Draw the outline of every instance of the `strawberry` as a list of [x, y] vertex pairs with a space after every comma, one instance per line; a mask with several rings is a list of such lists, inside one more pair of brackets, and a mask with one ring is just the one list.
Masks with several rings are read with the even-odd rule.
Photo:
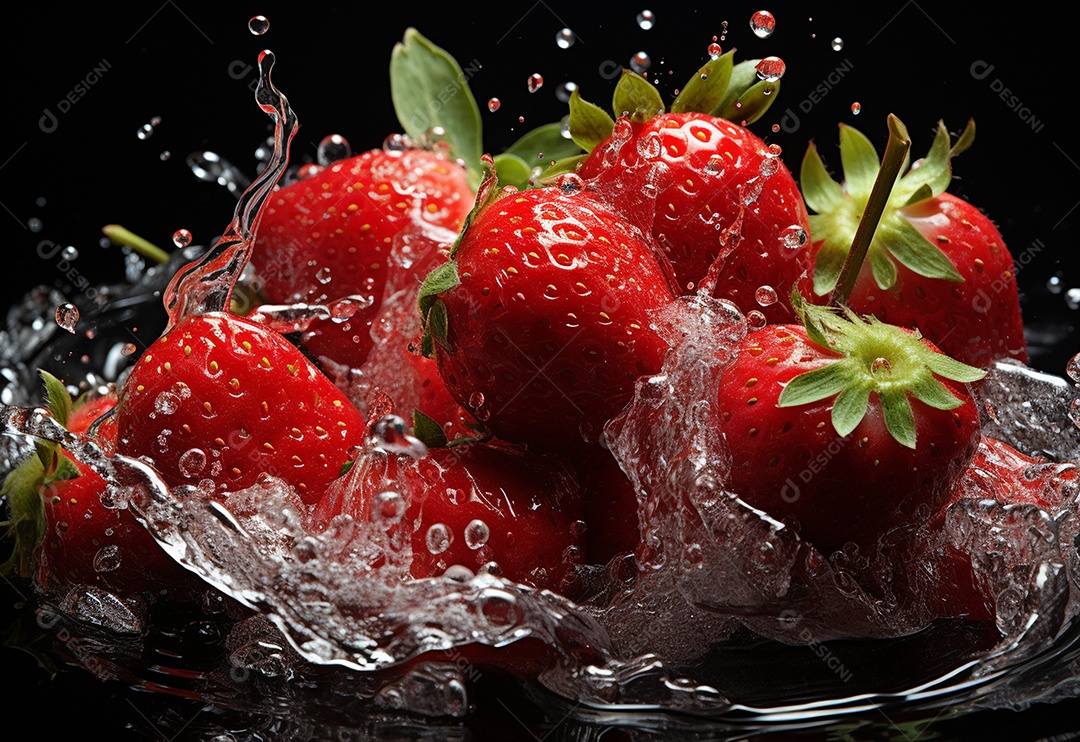
[[779, 84], [756, 75], [756, 59], [733, 65], [733, 50], [709, 62], [683, 87], [668, 113], [654, 85], [627, 71], [616, 86], [613, 107], [619, 118], [615, 123], [604, 112], [575, 96], [571, 100], [570, 130], [576, 141], [592, 153], [578, 167], [577, 174], [632, 224], [651, 236], [672, 264], [680, 292], [689, 293], [706, 281], [715, 282], [715, 296], [733, 301], [744, 312], [758, 310], [772, 322], [795, 320], [786, 297], [809, 264], [803, 248], [809, 231], [806, 210], [794, 179], [780, 158], [780, 147], [768, 145], [745, 127], [766, 111]]
[[[441, 576], [452, 566], [464, 567], [473, 572], [497, 563], [497, 575], [538, 588], [558, 590], [565, 587], [582, 552], [574, 517], [579, 504], [578, 486], [569, 468], [555, 457], [534, 455], [502, 444], [478, 443], [451, 448], [432, 448], [419, 461], [400, 454], [387, 454], [386, 474], [407, 496], [406, 512], [400, 522], [407, 527], [413, 555], [409, 573], [415, 578]], [[377, 485], [363, 481], [324, 499], [313, 514], [313, 530], [323, 531], [332, 517], [345, 513], [365, 522], [381, 515], [380, 508], [386, 508], [382, 479]]]
[[588, 562], [596, 564], [606, 564], [616, 557], [634, 553], [641, 539], [637, 497], [632, 483], [609, 452], [601, 451], [588, 457], [579, 468], [583, 506], [583, 519], [586, 524], [586, 535], [588, 543]]
[[[872, 270], [860, 274], [848, 297], [847, 304], [858, 313], [872, 314], [883, 322], [917, 329], [949, 355], [967, 364], [985, 367], [1000, 357], [1028, 360], [1013, 260], [997, 228], [989, 218], [968, 202], [944, 191], [951, 180], [951, 158], [971, 145], [975, 129], [971, 122], [951, 148], [949, 133], [941, 122], [928, 155], [894, 183], [866, 256]], [[877, 173], [878, 157], [870, 140], [850, 126], [840, 125], [840, 146], [844, 175], [843, 184], [832, 181], [812, 143], [803, 161], [800, 179], [807, 204], [816, 214], [810, 217], [813, 259], [812, 290], [808, 280], [802, 289], [807, 296], [826, 297], [834, 291]]]
[[573, 451], [598, 441], [604, 422], [619, 412], [631, 396], [637, 377], [658, 371], [667, 346], [649, 326], [649, 312], [673, 298], [666, 272], [639, 234], [601, 203], [565, 181], [566, 189], [548, 187], [497, 196], [492, 174], [482, 187], [475, 211], [451, 254], [452, 260], [430, 274], [419, 296], [425, 323], [425, 351], [436, 356], [442, 377], [453, 396], [501, 439], [546, 450]]
[[719, 416], [732, 457], [729, 488], [747, 503], [795, 527], [802, 537], [827, 554], [850, 542], [869, 550], [888, 532], [927, 521], [947, 505], [955, 484], [976, 451], [980, 430], [975, 402], [963, 383], [980, 379], [984, 373], [941, 354], [933, 344], [903, 329], [859, 317], [848, 309], [845, 318], [827, 309], [795, 302], [805, 316], [805, 325], [775, 325], [752, 332], [740, 343], [736, 359], [724, 372], [717, 398]]
[[264, 297], [273, 304], [320, 303], [356, 296], [352, 316], [314, 322], [304, 339], [315, 355], [323, 355], [347, 367], [360, 365], [372, 348], [371, 323], [383, 300], [388, 284], [399, 287], [409, 282], [416, 283], [442, 259], [437, 249], [458, 230], [474, 199], [464, 169], [437, 152], [419, 149], [393, 150], [375, 149], [332, 164], [270, 195], [263, 213], [252, 261]]
[[169, 485], [189, 484], [215, 491], [234, 491], [253, 485], [262, 474], [277, 476], [295, 487], [305, 502], [313, 503], [349, 459], [348, 450], [362, 439], [364, 421], [348, 399], [292, 345], [271, 329], [231, 314], [212, 312], [186, 318], [151, 345], [132, 369], [120, 393], [117, 407], [118, 451], [123, 454], [148, 457]]

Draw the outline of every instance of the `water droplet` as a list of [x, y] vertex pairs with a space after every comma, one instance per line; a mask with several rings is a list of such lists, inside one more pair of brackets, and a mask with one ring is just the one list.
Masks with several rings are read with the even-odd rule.
[[562, 49], [568, 49], [575, 43], [576, 37], [570, 28], [564, 28], [557, 32], [555, 39], [557, 46]]
[[651, 30], [655, 25], [655, 14], [650, 10], [642, 10], [637, 16], [636, 20], [639, 27], [644, 30]]
[[544, 82], [542, 77], [539, 73], [534, 73], [527, 79], [527, 86], [530, 93], [534, 93], [542, 87]]
[[397, 152], [409, 150], [415, 147], [407, 135], [400, 133], [394, 133], [389, 135], [384, 139], [382, 147], [385, 152]]
[[647, 53], [643, 51], [639, 51], [630, 59], [630, 66], [633, 71], [639, 74], [643, 74], [649, 70], [652, 63], [651, 59]]
[[1072, 401], [1068, 413], [1071, 420], [1079, 429], [1080, 427], [1080, 397]]
[[172, 240], [175, 246], [182, 249], [192, 243], [192, 236], [189, 230], [181, 228], [175, 231], [172, 236]]
[[766, 10], [759, 10], [753, 14], [750, 20], [750, 27], [756, 37], [763, 39], [769, 38], [774, 33], [776, 21], [772, 13]]
[[783, 76], [786, 70], [786, 66], [781, 58], [773, 56], [769, 56], [760, 60], [756, 66], [757, 74], [757, 78], [770, 82], [776, 82]]
[[1064, 288], [1063, 280], [1061, 275], [1057, 274], [1049, 278], [1046, 285], [1049, 292], [1055, 295], [1061, 294]]
[[167, 150], [160, 153], [159, 158], [162, 161], [166, 161], [170, 159], [171, 155], [170, 151]]
[[330, 308], [331, 320], [336, 323], [343, 323], [354, 315], [360, 309], [360, 305], [356, 302], [350, 299], [342, 299], [333, 303]]
[[207, 462], [207, 457], [204, 451], [198, 448], [192, 448], [182, 454], [178, 461], [178, 467], [182, 475], [189, 478], [194, 478], [203, 471]]
[[558, 181], [558, 188], [564, 193], [570, 194], [580, 192], [584, 187], [584, 182], [581, 177], [574, 173], [566, 173], [561, 175]]
[[121, 353], [124, 356], [132, 356], [137, 351], [137, 347], [132, 343], [127, 343], [122, 346]]
[[117, 570], [121, 564], [121, 555], [119, 547], [114, 544], [109, 544], [99, 549], [96, 553], [93, 560], [93, 566], [96, 572], [108, 572]]
[[375, 445], [384, 450], [394, 453], [401, 453], [416, 459], [423, 458], [427, 453], [427, 448], [421, 441], [407, 434], [407, 426], [403, 419], [395, 415], [384, 415], [372, 424], [372, 438]]
[[660, 156], [662, 147], [662, 143], [659, 135], [653, 132], [639, 139], [636, 146], [640, 156], [647, 160], [654, 159]]
[[473, 519], [466, 527], [464, 533], [465, 542], [469, 549], [476, 550], [480, 548], [486, 544], [490, 536], [490, 530], [487, 524], [483, 520], [477, 519]]
[[576, 83], [567, 81], [563, 83], [557, 88], [555, 93], [557, 100], [564, 103], [568, 103], [571, 98], [573, 93], [578, 87]]
[[64, 260], [73, 261], [79, 257], [79, 252], [76, 247], [69, 245], [64, 248], [61, 252], [61, 256]]
[[155, 399], [155, 410], [159, 413], [165, 415], [172, 415], [178, 410], [182, 399], [175, 393], [171, 391], [162, 391]]
[[844, 46], [844, 40], [840, 37], [835, 37], [831, 42], [831, 48], [835, 51], [841, 51]]
[[790, 256], [802, 248], [808, 241], [809, 237], [806, 231], [800, 225], [791, 225], [785, 229], [781, 237], [781, 243], [784, 249]]
[[1072, 357], [1067, 364], [1066, 369], [1067, 375], [1075, 382], [1080, 383], [1080, 353]]
[[141, 140], [145, 140], [151, 137], [153, 133], [154, 129], [150, 124], [144, 124], [138, 129], [137, 133], [137, 137]]
[[257, 15], [248, 20], [248, 30], [254, 35], [264, 35], [269, 29], [269, 21], [265, 16]]
[[347, 159], [352, 156], [352, 151], [350, 143], [342, 136], [338, 134], [330, 134], [323, 138], [319, 143], [317, 147], [317, 160], [319, 164], [325, 167], [330, 165], [335, 162]]
[[493, 113], [500, 109], [501, 103], [498, 98], [492, 97], [487, 103], [487, 107], [489, 111]]
[[330, 268], [324, 266], [317, 271], [315, 275], [316, 280], [321, 284], [325, 285], [331, 282], [332, 278], [332, 272]]
[[474, 578], [474, 573], [469, 569], [462, 565], [452, 565], [444, 571], [444, 577], [451, 580], [462, 583], [466, 582]]
[[437, 523], [430, 526], [426, 534], [426, 544], [428, 549], [431, 554], [440, 554], [445, 552], [450, 546], [453, 540], [453, 535], [448, 526], [442, 523]]
[[57, 307], [55, 315], [57, 324], [62, 328], [73, 334], [75, 333], [75, 327], [79, 319], [80, 314], [78, 308], [74, 305], [70, 303], [63, 303]]
[[723, 158], [719, 155], [711, 155], [705, 167], [706, 172], [711, 175], [715, 175], [721, 173], [723, 170]]
[[891, 365], [887, 358], [879, 357], [874, 359], [871, 365], [871, 374], [878, 375], [884, 373], [891, 373]]
[[851, 104], [851, 110], [854, 115], [858, 115], [861, 111], [861, 105], [858, 101]]
[[[713, 42], [707, 47], [707, 52], [712, 59], [716, 59], [720, 57], [722, 53], [722, 48], [719, 43]], [[702, 75], [702, 79], [707, 79], [707, 75]]]
[[27, 226], [30, 231], [36, 233], [41, 232], [43, 228], [43, 224], [42, 220], [36, 217], [31, 217], [27, 222]]
[[1065, 299], [1068, 307], [1073, 310], [1080, 309], [1080, 288], [1071, 288], [1066, 293]]
[[779, 132], [780, 128], [780, 124], [773, 124], [771, 127], [771, 131], [774, 133]]
[[751, 310], [746, 314], [747, 322], [752, 330], [757, 330], [766, 326], [767, 320], [763, 313], [757, 310]]
[[372, 514], [375, 519], [387, 525], [399, 522], [406, 512], [406, 506], [405, 499], [399, 493], [392, 491], [385, 491], [380, 493], [373, 498]]
[[772, 287], [768, 285], [763, 285], [758, 287], [755, 293], [755, 299], [760, 306], [767, 307], [775, 304], [778, 300], [778, 296], [776, 290]]
[[766, 157], [761, 162], [759, 166], [759, 170], [762, 175], [767, 177], [773, 175], [779, 170], [780, 162], [778, 159], [770, 157]]

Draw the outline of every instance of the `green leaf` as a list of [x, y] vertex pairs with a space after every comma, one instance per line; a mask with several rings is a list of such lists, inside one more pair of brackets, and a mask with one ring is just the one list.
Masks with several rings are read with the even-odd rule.
[[0, 564], [0, 574], [7, 575], [15, 571], [24, 576], [29, 575], [32, 552], [43, 542], [47, 524], [44, 501], [38, 489], [43, 480], [44, 472], [40, 459], [36, 456], [30, 456], [7, 475], [0, 489], [0, 496], [6, 499], [11, 517], [7, 530], [14, 535], [15, 543], [14, 551], [6, 561]]
[[[814, 292], [819, 296], [824, 296], [830, 293], [836, 285], [839, 278], [851, 244], [832, 236], [827, 236], [820, 248], [815, 262], [813, 278]], [[811, 226], [812, 232], [819, 231], [814, 228], [813, 216], [811, 217]], [[831, 235], [830, 231], [825, 233]]]
[[719, 116], [741, 125], [751, 125], [761, 118], [768, 110], [777, 96], [780, 86], [780, 81], [771, 81], [759, 80], [744, 92], [729, 106], [720, 111]]
[[598, 106], [582, 99], [576, 88], [571, 95], [569, 106], [569, 123], [572, 140], [586, 152], [590, 152], [598, 145], [611, 136], [614, 128], [614, 121], [608, 113]]
[[909, 206], [915, 204], [933, 197], [933, 192], [931, 186], [923, 182], [904, 203], [904, 206]]
[[521, 158], [511, 153], [502, 153], [494, 157], [495, 167], [498, 177], [498, 187], [501, 188], [507, 185], [512, 185], [521, 190], [528, 188], [532, 168]]
[[454, 156], [464, 161], [474, 186], [481, 178], [480, 159], [483, 152], [481, 115], [462, 68], [446, 51], [433, 44], [412, 27], [405, 31], [403, 41], [395, 45], [390, 60], [390, 83], [393, 105], [399, 122], [411, 138], [418, 141], [433, 127], [442, 127], [446, 132], [446, 139]]
[[986, 376], [986, 371], [960, 362], [942, 353], [927, 350], [927, 354], [923, 360], [932, 372], [944, 378], [963, 383], [970, 383], [980, 380]]
[[38, 370], [45, 385], [49, 411], [56, 420], [63, 426], [67, 426], [72, 409], [72, 399], [65, 385], [53, 375], [43, 370]]
[[[563, 125], [560, 121], [538, 127], [525, 134], [506, 150], [505, 154], [513, 155], [519, 158], [531, 169], [537, 166], [546, 169], [556, 162], [580, 155], [583, 149], [570, 138], [563, 135]], [[496, 156], [497, 166], [500, 158]]]
[[970, 118], [967, 124], [953, 145], [950, 153], [950, 157], [954, 157], [962, 153], [972, 146], [975, 136], [976, 129], [974, 120]]
[[699, 69], [682, 88], [670, 108], [673, 113], [694, 112], [711, 113], [724, 97], [732, 74], [734, 49], [708, 62]]
[[55, 470], [45, 478], [45, 483], [49, 483], [68, 480], [78, 478], [81, 474], [76, 464], [69, 458], [63, 455], [58, 455]]
[[444, 430], [436, 420], [417, 409], [413, 414], [414, 435], [429, 448], [446, 448], [448, 443]]
[[922, 276], [954, 282], [964, 282], [962, 276], [945, 253], [920, 233], [902, 216], [895, 216], [879, 226], [874, 238], [875, 243], [887, 250], [905, 267]]
[[886, 427], [895, 440], [904, 446], [912, 449], [916, 448], [916, 434], [913, 411], [905, 390], [897, 387], [888, 387], [878, 392], [881, 401], [884, 419]]
[[950, 138], [943, 122], [939, 122], [930, 151], [917, 168], [911, 170], [899, 180], [894, 189], [893, 198], [908, 205], [924, 199], [915, 199], [916, 194], [930, 192], [925, 198], [938, 195], [946, 190], [951, 180], [950, 153]]
[[846, 437], [857, 427], [864, 417], [868, 408], [871, 389], [870, 384], [859, 384], [845, 389], [841, 391], [834, 403], [831, 415], [833, 427], [841, 437]]
[[338, 475], [339, 477], [343, 476], [349, 472], [352, 468], [355, 462], [352, 460], [348, 460], [341, 465]]
[[850, 365], [838, 361], [796, 376], [785, 386], [778, 399], [778, 407], [788, 407], [811, 403], [830, 397], [853, 385], [856, 380]]
[[792, 289], [790, 298], [793, 309], [806, 329], [809, 339], [824, 348], [831, 348], [830, 343], [817, 319], [817, 315], [813, 307], [804, 300], [797, 287]]
[[867, 256], [875, 282], [882, 290], [888, 290], [894, 286], [898, 277], [897, 267], [888, 253], [882, 249], [870, 249]]
[[[751, 123], [740, 107], [736, 106], [750, 89], [762, 82], [757, 76], [757, 64], [762, 60], [758, 59], [750, 59], [734, 65], [729, 80], [724, 96], [711, 112], [712, 116], [718, 116], [739, 123], [745, 119]], [[729, 53], [734, 53], [734, 48]]]
[[665, 108], [662, 98], [654, 85], [643, 77], [629, 70], [624, 69], [615, 89], [613, 97], [613, 110], [616, 116], [628, 115], [632, 121], [641, 123], [665, 112]]
[[428, 310], [426, 328], [426, 334], [432, 338], [442, 346], [447, 348], [448, 340], [448, 314], [445, 304], [440, 300], [436, 300]]
[[800, 181], [805, 202], [811, 210], [820, 214], [828, 213], [837, 209], [843, 204], [844, 196], [842, 187], [830, 176], [818, 151], [815, 144], [811, 142], [808, 147], [801, 164]]
[[954, 409], [962, 405], [963, 401], [954, 395], [946, 386], [929, 374], [926, 374], [909, 387], [909, 391], [919, 400], [935, 409], [946, 410]]
[[877, 152], [868, 138], [856, 129], [844, 124], [840, 124], [840, 150], [846, 191], [857, 200], [862, 201], [869, 197], [880, 167], [880, 162]]
[[498, 198], [501, 192], [498, 183], [498, 176], [493, 158], [486, 154], [481, 157], [482, 177], [477, 189], [474, 205], [466, 217], [455, 241], [449, 251], [449, 256], [453, 258], [464, 236], [473, 222], [479, 214]]
[[427, 275], [421, 286], [418, 299], [418, 304], [422, 315], [426, 315], [428, 310], [434, 302], [438, 295], [458, 285], [460, 281], [457, 271], [457, 267], [455, 261], [447, 261], [434, 269]]
[[555, 184], [560, 176], [563, 174], [576, 171], [578, 166], [589, 156], [584, 154], [575, 157], [565, 158], [558, 161], [546, 169], [536, 181], [539, 186]]

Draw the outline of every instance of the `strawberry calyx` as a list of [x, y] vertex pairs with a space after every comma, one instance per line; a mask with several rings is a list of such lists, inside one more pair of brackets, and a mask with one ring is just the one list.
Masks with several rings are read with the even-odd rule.
[[492, 433], [483, 423], [468, 424], [477, 434], [473, 436], [460, 435], [451, 440], [447, 438], [444, 428], [437, 420], [417, 409], [413, 413], [413, 420], [414, 436], [430, 449], [451, 448], [485, 442], [492, 438]]
[[916, 430], [911, 397], [938, 410], [954, 409], [966, 403], [943, 384], [940, 378], [962, 383], [975, 382], [984, 377], [986, 372], [950, 358], [925, 343], [919, 334], [880, 321], [873, 317], [860, 317], [848, 307], [822, 307], [806, 303], [797, 292], [793, 292], [792, 303], [800, 317], [812, 342], [837, 354], [837, 358], [820, 367], [796, 376], [786, 385], [779, 398], [779, 407], [792, 407], [836, 397], [830, 417], [834, 428], [841, 437], [851, 433], [863, 419], [874, 395], [879, 400], [887, 430], [898, 443], [913, 450], [916, 446]]
[[[951, 159], [969, 147], [974, 139], [974, 122], [970, 122], [953, 144], [943, 122], [939, 122], [936, 134], [927, 156], [907, 169], [908, 161], [906, 156], [884, 204], [865, 254], [877, 286], [886, 291], [896, 283], [899, 264], [919, 275], [956, 283], [964, 280], [954, 264], [942, 250], [917, 231], [904, 212], [906, 208], [938, 196], [946, 190], [952, 178]], [[839, 183], [830, 176], [815, 145], [811, 143], [802, 162], [800, 177], [805, 202], [812, 213], [809, 218], [812, 241], [822, 242], [814, 268], [813, 287], [815, 295], [824, 296], [836, 290], [862, 217], [870, 201], [880, 170], [877, 152], [868, 138], [853, 127], [840, 124], [840, 150], [844, 179]]]
[[[780, 81], [761, 79], [756, 68], [761, 60], [753, 59], [734, 64], [735, 48], [706, 62], [683, 86], [670, 107], [672, 113], [701, 113], [725, 119], [744, 126], [753, 123], [763, 116], [775, 100]], [[667, 110], [660, 94], [654, 85], [644, 77], [630, 70], [624, 69], [613, 94], [612, 109], [616, 117], [627, 116], [632, 123], [643, 123]], [[569, 101], [569, 129], [572, 140], [587, 153], [612, 135], [616, 120], [598, 105], [588, 102], [575, 90]]]

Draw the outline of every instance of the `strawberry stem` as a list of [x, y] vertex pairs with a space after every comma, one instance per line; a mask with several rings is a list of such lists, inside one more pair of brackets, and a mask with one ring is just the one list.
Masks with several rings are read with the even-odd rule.
[[911, 141], [905, 126], [893, 113], [888, 116], [889, 137], [880, 168], [853, 240], [851, 248], [846, 257], [836, 286], [829, 297], [829, 303], [834, 306], [845, 304], [853, 289], [894, 185], [906, 160]]
[[103, 227], [102, 232], [111, 241], [116, 244], [129, 247], [141, 256], [161, 265], [168, 263], [170, 258], [168, 253], [147, 240], [119, 225], [111, 224]]

